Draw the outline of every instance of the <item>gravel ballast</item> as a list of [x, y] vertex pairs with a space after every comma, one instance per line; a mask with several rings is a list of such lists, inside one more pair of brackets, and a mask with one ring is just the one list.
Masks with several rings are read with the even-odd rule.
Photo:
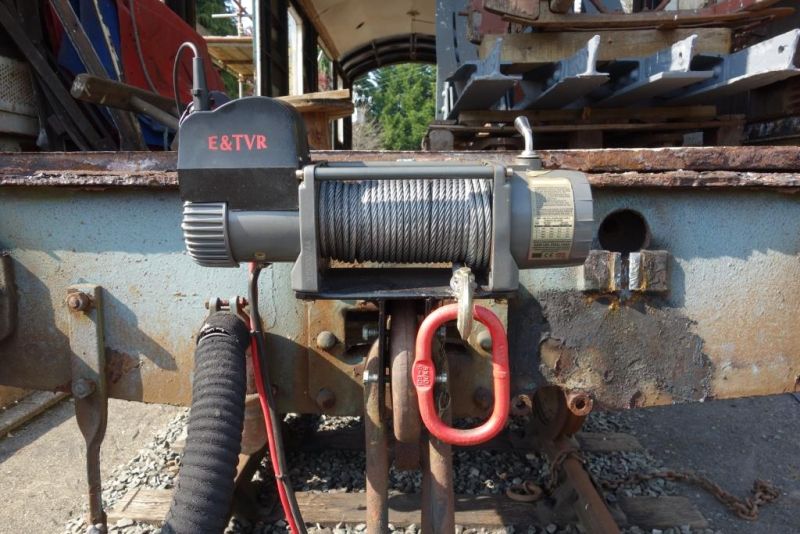
[[[538, 454], [521, 451], [497, 451], [455, 449], [453, 456], [455, 493], [469, 495], [502, 495], [510, 487], [529, 480], [543, 486], [549, 473], [548, 461]], [[138, 487], [157, 488], [172, 488], [180, 465], [180, 455], [172, 447], [185, 430], [188, 412], [183, 412], [129, 462], [115, 469], [109, 479], [104, 482], [104, 500], [107, 510], [130, 491]], [[307, 492], [350, 492], [363, 493], [365, 489], [365, 456], [363, 451], [329, 450], [314, 453], [288, 449], [287, 459], [291, 481], [296, 490]], [[647, 452], [617, 452], [600, 454], [584, 453], [587, 469], [598, 482], [623, 478], [635, 473], [649, 473], [661, 468]], [[621, 496], [645, 495], [650, 496], [673, 495], [677, 493], [674, 484], [659, 478], [603, 493], [609, 504], [616, 503]], [[477, 529], [458, 525], [457, 532], [461, 534], [501, 534], [522, 533], [563, 534], [580, 532], [576, 526], [548, 524], [536, 526], [509, 526], [499, 529]], [[258, 497], [264, 517], [273, 517], [278, 512], [270, 463], [265, 457], [255, 476], [261, 483]], [[225, 531], [231, 534], [262, 534], [289, 531], [285, 521], [251, 523], [245, 519], [233, 517]], [[310, 425], [317, 431], [360, 427], [359, 418], [322, 416], [315, 418], [289, 418], [288, 425]], [[619, 415], [611, 413], [593, 413], [587, 421], [584, 430], [590, 432], [624, 432], [628, 430]], [[390, 474], [390, 492], [419, 493], [422, 479], [420, 472], [402, 472], [392, 468]], [[122, 520], [110, 526], [108, 531], [123, 534], [142, 534], [159, 532], [158, 527]], [[310, 526], [310, 532], [337, 534], [355, 534], [366, 531], [366, 524], [338, 524], [334, 527]], [[712, 534], [713, 530], [692, 530], [687, 527], [648, 531], [633, 526], [624, 530], [625, 534], [682, 534], [690, 532]], [[75, 518], [66, 525], [64, 534], [86, 533], [87, 524], [80, 518]], [[402, 528], [391, 525], [393, 533], [420, 534], [419, 524]]]

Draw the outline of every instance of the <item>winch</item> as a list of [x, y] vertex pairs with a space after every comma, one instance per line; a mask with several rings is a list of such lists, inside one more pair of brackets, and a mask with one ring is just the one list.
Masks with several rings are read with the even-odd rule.
[[453, 268], [468, 267], [475, 276], [475, 297], [487, 297], [513, 293], [518, 287], [519, 269], [575, 265], [583, 263], [592, 239], [592, 196], [585, 174], [567, 170], [543, 170], [533, 150], [533, 137], [527, 119], [519, 117], [515, 124], [525, 138], [526, 148], [510, 166], [488, 160], [477, 165], [448, 161], [433, 163], [395, 162], [311, 162], [304, 125], [298, 113], [286, 103], [263, 97], [251, 97], [228, 102], [214, 111], [194, 111], [181, 123], [178, 168], [184, 210], [182, 227], [188, 252], [200, 266], [235, 267], [244, 262], [293, 262], [292, 287], [300, 298], [411, 298], [452, 296], [451, 281]]
[[[182, 228], [188, 253], [200, 266], [236, 267], [242, 262], [250, 265], [248, 306], [253, 364], [279, 496], [292, 533], [305, 532], [302, 516], [287, 478], [279, 422], [258, 307], [257, 275], [266, 263], [293, 262], [291, 284], [298, 298], [372, 301], [377, 307], [377, 338], [371, 342], [363, 367], [365, 436], [367, 441], [367, 531], [387, 532], [388, 419], [384, 413], [384, 394], [391, 397], [395, 449], [404, 469], [419, 467], [423, 424], [429, 436], [449, 445], [471, 446], [490, 440], [505, 427], [509, 413], [511, 389], [508, 340], [502, 320], [489, 308], [475, 304], [474, 298], [513, 296], [519, 285], [519, 269], [576, 265], [587, 257], [592, 235], [592, 195], [585, 175], [576, 171], [544, 170], [533, 149], [533, 136], [527, 120], [519, 116], [514, 123], [525, 139], [525, 149], [510, 166], [489, 160], [477, 164], [454, 161], [428, 162], [311, 162], [302, 117], [287, 103], [255, 96], [232, 101], [208, 112], [200, 102], [180, 124], [178, 167], [181, 195], [184, 205]], [[481, 323], [490, 337], [493, 397], [491, 414], [481, 425], [467, 429], [453, 427], [441, 415], [447, 386], [446, 357], [434, 354], [434, 346], [443, 354], [448, 323], [455, 321], [462, 342], [467, 343], [475, 321]], [[168, 525], [190, 523], [192, 489], [176, 492]], [[205, 329], [224, 339], [235, 339], [225, 317]], [[444, 470], [437, 476], [452, 477], [452, 464], [446, 455], [428, 470]], [[452, 486], [445, 483], [432, 499], [452, 499]], [[199, 458], [181, 468], [203, 472], [209, 469]], [[452, 505], [438, 523], [453, 524]], [[417, 329], [416, 321], [424, 309], [424, 318]]]

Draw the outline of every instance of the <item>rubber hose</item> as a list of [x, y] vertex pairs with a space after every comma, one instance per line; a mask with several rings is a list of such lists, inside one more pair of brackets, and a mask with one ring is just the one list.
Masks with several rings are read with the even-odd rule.
[[191, 404], [186, 443], [173, 500], [162, 532], [172, 534], [221, 534], [227, 525], [234, 490], [235, 476], [243, 428], [246, 385], [246, 364], [245, 351], [249, 344], [248, 327], [236, 316], [229, 313], [216, 313], [208, 318], [201, 329], [196, 349]]

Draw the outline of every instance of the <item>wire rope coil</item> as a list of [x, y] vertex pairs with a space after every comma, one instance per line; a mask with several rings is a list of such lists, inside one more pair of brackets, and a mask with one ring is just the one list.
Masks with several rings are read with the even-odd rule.
[[319, 207], [319, 233], [320, 253], [322, 257], [345, 262], [427, 263], [462, 263], [475, 270], [487, 270], [490, 261], [492, 240], [492, 180], [478, 179], [410, 179], [401, 180], [325, 181], [320, 183], [318, 203]]

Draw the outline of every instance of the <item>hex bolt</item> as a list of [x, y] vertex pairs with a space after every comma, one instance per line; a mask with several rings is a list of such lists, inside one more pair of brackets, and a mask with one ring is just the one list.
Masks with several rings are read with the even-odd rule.
[[334, 393], [330, 390], [326, 388], [321, 388], [316, 396], [316, 403], [319, 408], [324, 411], [332, 409], [336, 403], [336, 397]]
[[93, 381], [83, 378], [78, 378], [72, 382], [72, 388], [71, 388], [73, 396], [78, 399], [83, 399], [87, 397], [93, 393], [95, 389], [96, 385]]
[[362, 327], [362, 338], [364, 341], [368, 341], [371, 339], [377, 338], [379, 335], [379, 329], [378, 325], [364, 324]]
[[82, 311], [86, 311], [90, 308], [91, 304], [91, 298], [86, 294], [82, 292], [73, 292], [69, 293], [66, 299], [66, 303], [69, 309], [74, 312]]
[[338, 341], [336, 337], [332, 332], [326, 330], [319, 333], [316, 338], [316, 344], [318, 348], [325, 350], [330, 350], [336, 345]]
[[486, 330], [482, 330], [477, 337], [477, 341], [481, 349], [488, 352], [492, 351], [492, 339], [490, 333]]

